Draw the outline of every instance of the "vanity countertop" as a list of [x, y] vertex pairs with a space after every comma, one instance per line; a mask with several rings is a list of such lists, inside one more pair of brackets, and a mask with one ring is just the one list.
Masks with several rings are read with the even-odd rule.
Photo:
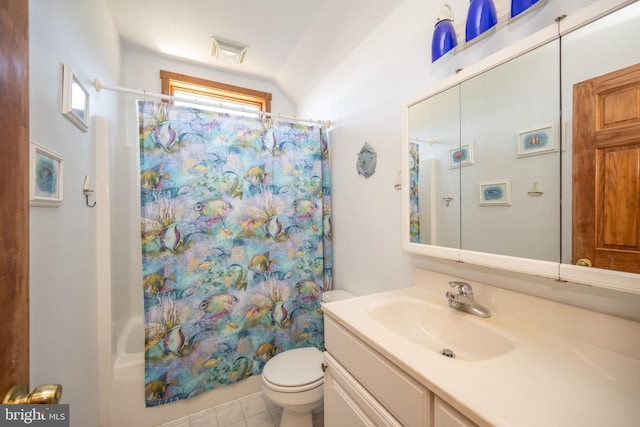
[[[640, 419], [640, 323], [572, 307], [472, 282], [477, 301], [493, 310], [490, 318], [482, 319], [449, 307], [443, 294], [449, 289], [448, 280], [461, 280], [434, 273], [435, 285], [417, 286], [329, 303], [322, 306], [326, 314], [386, 357], [434, 393], [451, 404], [478, 425], [513, 426], [636, 426]], [[479, 360], [450, 359], [387, 327], [371, 317], [371, 310], [394, 301], [426, 301], [454, 311], [453, 316], [472, 316], [471, 321], [500, 332], [512, 342], [512, 348], [503, 354]], [[540, 317], [539, 323], [526, 316]]]

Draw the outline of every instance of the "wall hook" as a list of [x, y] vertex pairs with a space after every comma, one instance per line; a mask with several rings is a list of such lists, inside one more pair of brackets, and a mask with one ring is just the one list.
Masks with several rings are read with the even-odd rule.
[[97, 202], [95, 201], [94, 200], [93, 204], [89, 204], [89, 195], [95, 192], [93, 191], [95, 190], [88, 188], [90, 187], [89, 182], [89, 177], [85, 176], [83, 188], [83, 194], [85, 195], [86, 199], [86, 205], [91, 208], [95, 207]]
[[449, 191], [447, 191], [444, 196], [443, 198], [446, 207], [449, 207], [450, 203], [453, 199], [453, 196], [451, 192]]
[[396, 179], [394, 184], [394, 188], [397, 190], [401, 190], [402, 188], [402, 180], [401, 171], [398, 171], [397, 174]]
[[543, 192], [538, 183], [539, 182], [534, 182], [531, 189], [528, 192], [529, 195], [534, 196], [539, 196], [543, 195]]

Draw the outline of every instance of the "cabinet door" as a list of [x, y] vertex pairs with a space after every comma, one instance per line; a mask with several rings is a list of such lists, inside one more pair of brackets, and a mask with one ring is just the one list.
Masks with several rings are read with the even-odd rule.
[[376, 427], [380, 426], [393, 427], [403, 427], [400, 423], [378, 402], [334, 359], [327, 353], [325, 353], [324, 400], [324, 420], [326, 426], [337, 427]]
[[435, 395], [434, 402], [434, 427], [477, 427], [477, 425], [441, 399]]

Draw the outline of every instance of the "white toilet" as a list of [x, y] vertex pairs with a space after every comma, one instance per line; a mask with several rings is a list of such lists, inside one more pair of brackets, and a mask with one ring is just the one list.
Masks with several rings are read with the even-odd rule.
[[[265, 396], [270, 400], [284, 409], [279, 427], [312, 427], [312, 412], [322, 406], [324, 390], [324, 377], [322, 369], [323, 353], [314, 347], [304, 347], [285, 351], [276, 355], [265, 364], [262, 374], [262, 389]], [[329, 302], [354, 297], [349, 292], [339, 290], [323, 292], [322, 302]]]

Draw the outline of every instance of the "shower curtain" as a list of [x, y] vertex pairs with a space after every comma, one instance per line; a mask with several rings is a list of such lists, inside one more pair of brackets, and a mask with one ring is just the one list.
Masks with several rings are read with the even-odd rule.
[[314, 346], [322, 350], [324, 344], [323, 321], [320, 305], [321, 293], [331, 287], [331, 225], [327, 135], [323, 128], [261, 118], [214, 112], [156, 102], [139, 102], [141, 229], [145, 326], [145, 400], [148, 407], [195, 396], [202, 392], [260, 374], [266, 361], [278, 353], [293, 348]]
[[410, 225], [409, 229], [410, 235], [410, 242], [415, 243], [420, 243], [420, 230], [419, 207], [419, 144], [412, 142], [409, 145], [409, 187], [410, 209]]

